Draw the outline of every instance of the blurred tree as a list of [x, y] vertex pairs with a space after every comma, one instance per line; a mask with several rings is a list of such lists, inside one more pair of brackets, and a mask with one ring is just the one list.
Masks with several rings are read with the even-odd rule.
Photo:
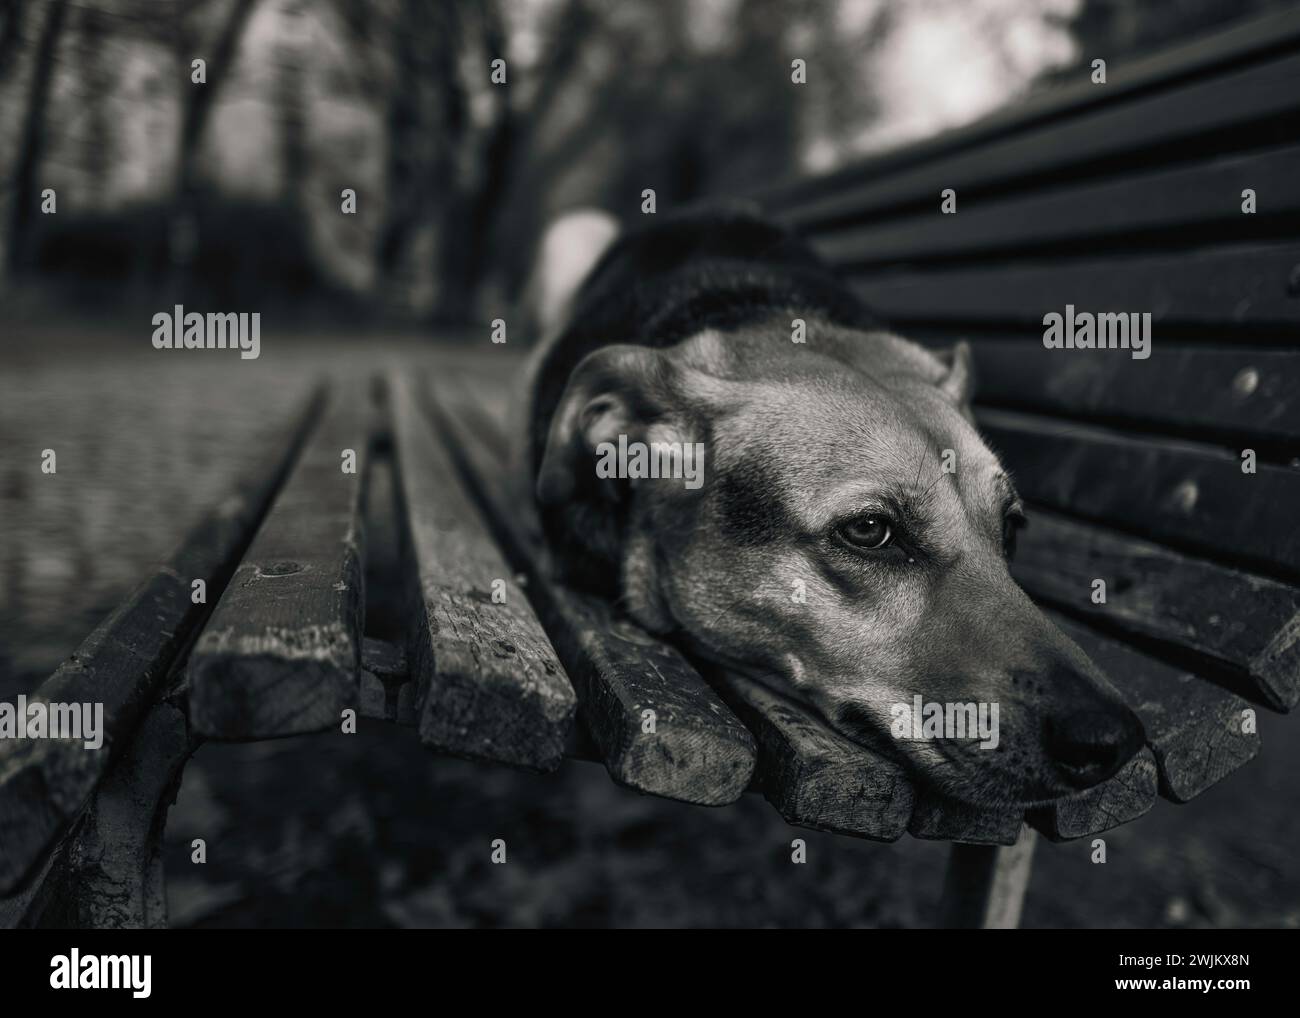
[[14, 164], [6, 266], [11, 277], [17, 277], [27, 269], [30, 236], [38, 205], [38, 175], [47, 139], [47, 109], [56, 63], [57, 50], [69, 4], [66, 0], [50, 0], [40, 32], [27, 91], [27, 105]]
[[[223, 85], [232, 77], [240, 36], [258, 0], [232, 0], [213, 37], [205, 43], [194, 25], [194, 13], [207, 6], [207, 0], [178, 0], [173, 9], [174, 15], [170, 26], [180, 88], [181, 108], [173, 198], [168, 244], [173, 262], [187, 262], [199, 242], [195, 209], [200, 185], [199, 159], [204, 132]], [[191, 64], [198, 57], [206, 63], [206, 81], [202, 85], [191, 82]]]
[[26, 15], [30, 6], [27, 0], [4, 0], [0, 5], [0, 85], [4, 84], [7, 77], [17, 65], [17, 60], [24, 34]]
[[116, 160], [116, 134], [110, 122], [109, 106], [115, 77], [115, 66], [108, 47], [112, 27], [107, 13], [102, 8], [88, 7], [80, 10], [78, 33], [80, 70], [84, 86], [84, 110], [88, 121], [82, 141], [80, 158], [88, 181], [87, 191], [93, 204], [102, 206], [108, 178]]

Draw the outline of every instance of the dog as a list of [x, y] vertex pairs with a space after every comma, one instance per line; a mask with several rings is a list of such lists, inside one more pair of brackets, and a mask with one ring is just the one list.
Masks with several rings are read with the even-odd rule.
[[[529, 365], [516, 428], [515, 470], [536, 515], [549, 569], [559, 581], [608, 599], [635, 622], [706, 664], [759, 682], [810, 707], [843, 736], [898, 759], [937, 792], [977, 805], [1030, 807], [1081, 791], [1115, 774], [1145, 742], [1142, 725], [1083, 651], [1044, 616], [1012, 579], [1007, 565], [1024, 512], [1010, 476], [976, 430], [970, 408], [973, 377], [968, 344], [937, 354], [889, 332], [798, 236], [743, 206], [652, 217], [629, 232], [603, 212], [584, 210], [563, 216], [545, 232], [528, 295], [540, 340]], [[934, 702], [996, 704], [1001, 734], [992, 753], [968, 739], [898, 739], [893, 722], [917, 696]], [[601, 470], [601, 460], [630, 445], [655, 450], [701, 449], [703, 482], [693, 488], [680, 477]]]

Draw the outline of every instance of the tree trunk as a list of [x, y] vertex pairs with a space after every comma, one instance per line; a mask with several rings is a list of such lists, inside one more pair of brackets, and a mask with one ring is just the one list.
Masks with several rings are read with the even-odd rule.
[[[220, 89], [228, 78], [237, 50], [239, 38], [258, 0], [235, 0], [231, 10], [209, 55], [201, 52], [187, 40], [178, 39], [180, 65], [185, 89], [178, 149], [176, 181], [174, 185], [172, 223], [173, 233], [168, 244], [174, 259], [180, 253], [174, 245], [177, 227], [192, 228], [198, 185], [198, 158], [202, 137]], [[206, 59], [207, 79], [204, 84], [195, 84], [190, 79], [191, 60], [198, 57]]]
[[28, 103], [14, 173], [11, 199], [12, 203], [7, 259], [9, 276], [16, 278], [28, 268], [30, 233], [38, 205], [37, 179], [46, 137], [46, 113], [56, 60], [57, 47], [68, 6], [67, 0], [52, 0], [39, 40], [28, 93]]

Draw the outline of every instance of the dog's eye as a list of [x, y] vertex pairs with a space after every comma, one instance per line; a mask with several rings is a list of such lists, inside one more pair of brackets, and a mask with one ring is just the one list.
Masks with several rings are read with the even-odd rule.
[[1004, 555], [1009, 562], [1015, 555], [1017, 535], [1019, 531], [1027, 525], [1026, 517], [1018, 513], [1010, 513], [1003, 517], [1002, 535]]
[[892, 524], [887, 517], [877, 514], [871, 514], [858, 517], [842, 525], [838, 531], [840, 537], [847, 543], [856, 548], [871, 550], [877, 550], [887, 547], [892, 541], [894, 536]]

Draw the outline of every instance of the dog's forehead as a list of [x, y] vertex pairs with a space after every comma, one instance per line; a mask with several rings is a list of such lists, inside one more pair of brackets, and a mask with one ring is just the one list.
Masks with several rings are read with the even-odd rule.
[[922, 501], [933, 514], [981, 512], [997, 515], [1010, 495], [1010, 484], [998, 460], [961, 413], [931, 386], [891, 387], [856, 379], [790, 379], [754, 384], [747, 399], [716, 430], [720, 447], [715, 462], [724, 475], [733, 467], [750, 498], [770, 501], [772, 511], [786, 514], [803, 529], [816, 529], [885, 495], [919, 505]]

